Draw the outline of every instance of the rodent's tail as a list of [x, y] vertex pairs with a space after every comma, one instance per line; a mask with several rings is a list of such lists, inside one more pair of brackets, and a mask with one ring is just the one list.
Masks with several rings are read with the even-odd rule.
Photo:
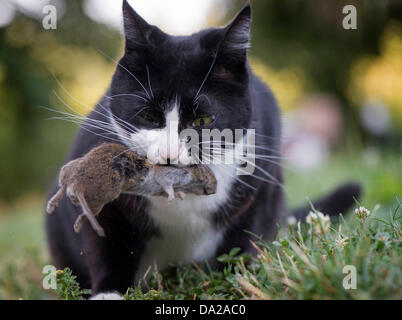
[[[313, 202], [313, 205], [315, 209], [327, 215], [334, 216], [340, 213], [345, 213], [354, 203], [355, 199], [359, 199], [362, 189], [360, 184], [354, 182], [350, 182], [343, 185], [339, 187], [332, 192], [328, 195]], [[300, 220], [305, 218], [311, 210], [311, 206], [309, 204], [308, 206], [297, 208], [291, 211], [291, 213], [295, 218]]]

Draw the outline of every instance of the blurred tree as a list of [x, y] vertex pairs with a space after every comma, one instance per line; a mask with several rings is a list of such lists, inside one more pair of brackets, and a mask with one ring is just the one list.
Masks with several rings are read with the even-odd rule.
[[[62, 121], [44, 121], [56, 115], [39, 107], [41, 106], [56, 108], [54, 91], [62, 91], [50, 73], [54, 73], [61, 83], [70, 83], [74, 86], [75, 76], [74, 71], [79, 70], [85, 73], [87, 61], [97, 61], [100, 69], [113, 64], [95, 50], [96, 47], [111, 56], [117, 56], [122, 46], [122, 37], [117, 31], [90, 19], [84, 14], [83, 1], [63, 1], [54, 2], [59, 8], [64, 7], [64, 15], [58, 19], [57, 30], [43, 30], [41, 19], [36, 19], [27, 15], [26, 11], [14, 4], [17, 11], [15, 18], [9, 25], [0, 29], [0, 196], [0, 200], [10, 200], [26, 192], [42, 190], [52, 181], [54, 174], [62, 160], [77, 127]], [[88, 83], [97, 84], [99, 74], [94, 74], [94, 80]], [[78, 55], [64, 55], [67, 51], [76, 52]], [[67, 109], [59, 102], [59, 108]], [[102, 93], [103, 88], [97, 89]], [[100, 98], [101, 93], [96, 98]]]
[[[252, 42], [251, 54], [260, 58], [265, 62], [275, 68], [286, 68], [290, 66], [296, 66], [302, 69], [307, 75], [313, 90], [330, 92], [336, 94], [348, 107], [348, 100], [346, 92], [350, 68], [361, 56], [379, 53], [379, 41], [384, 31], [392, 20], [402, 21], [402, 2], [398, 0], [389, 0], [385, 1], [367, 0], [363, 1], [353, 0], [326, 1], [318, 0], [272, 0], [262, 1], [251, 1], [253, 9]], [[352, 4], [357, 8], [357, 30], [345, 30], [342, 26], [342, 21], [345, 16], [342, 12], [343, 6]], [[243, 0], [228, 1], [230, 16], [244, 4]]]
[[[99, 49], [114, 57], [118, 57], [122, 49], [122, 36], [115, 30], [86, 17], [83, 0], [53, 1], [61, 13], [56, 30], [44, 30], [40, 19], [30, 17], [21, 7], [16, 7], [17, 13], [13, 21], [0, 30], [0, 200], [10, 200], [26, 192], [41, 190], [52, 181], [54, 174], [62, 163], [63, 157], [77, 127], [62, 121], [43, 121], [55, 115], [38, 106], [66, 109], [55, 97], [54, 90], [69, 104], [73, 104], [50, 74], [51, 71], [66, 89], [86, 104], [92, 106], [102, 94], [110, 79], [114, 64], [95, 50]], [[291, 105], [306, 90], [331, 92], [342, 100], [346, 112], [350, 111], [355, 101], [349, 85], [350, 70], [362, 58], [368, 55], [379, 55], [381, 48], [379, 42], [389, 24], [400, 24], [402, 16], [402, 2], [397, 0], [334, 1], [306, 0], [253, 0], [252, 53], [256, 65], [268, 73], [268, 81], [275, 80], [278, 85], [275, 90], [284, 102]], [[357, 7], [357, 30], [343, 30], [342, 25], [342, 7], [348, 3]], [[243, 0], [227, 0], [230, 16], [244, 4]], [[85, 108], [75, 105], [82, 112], [89, 112]], [[374, 71], [363, 78], [371, 79]], [[358, 88], [363, 94], [366, 89]], [[285, 82], [289, 87], [280, 85]]]

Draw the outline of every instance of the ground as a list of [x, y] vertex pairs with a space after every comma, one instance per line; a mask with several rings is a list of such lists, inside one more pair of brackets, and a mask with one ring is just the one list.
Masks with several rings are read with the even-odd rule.
[[[353, 209], [363, 206], [370, 210], [369, 217], [360, 219], [352, 210], [327, 226], [325, 220], [318, 220], [307, 223], [282, 227], [276, 240], [270, 243], [265, 243], [252, 236], [260, 254], [255, 260], [243, 255], [238, 256], [236, 248], [219, 259], [226, 264], [225, 272], [202, 271], [198, 265], [172, 269], [154, 276], [148, 284], [151, 290], [146, 293], [137, 288], [132, 288], [126, 295], [126, 299], [207, 299], [229, 299], [246, 298], [269, 299], [402, 299], [402, 278], [401, 231], [402, 211], [399, 207], [402, 193], [402, 163], [399, 153], [389, 152], [371, 160], [362, 154], [337, 154], [325, 165], [312, 171], [285, 169], [287, 198], [291, 206], [303, 203], [325, 193], [342, 182], [353, 180], [361, 182], [364, 188], [364, 195]], [[0, 206], [0, 299], [51, 299], [58, 298], [73, 299], [82, 298], [82, 292], [67, 269], [58, 273], [58, 292], [42, 289], [43, 267], [51, 263], [46, 248], [43, 213], [44, 199], [39, 195], [32, 195], [23, 198], [12, 205]], [[354, 287], [349, 268], [344, 270], [345, 265], [356, 269], [356, 289], [345, 289], [344, 285]]]

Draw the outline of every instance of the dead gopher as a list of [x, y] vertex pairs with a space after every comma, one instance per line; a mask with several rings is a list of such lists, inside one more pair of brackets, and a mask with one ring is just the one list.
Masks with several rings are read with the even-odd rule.
[[73, 203], [82, 207], [83, 213], [75, 220], [74, 229], [78, 233], [87, 218], [92, 226], [99, 236], [105, 236], [104, 230], [95, 218], [106, 204], [118, 198], [120, 194], [124, 193], [148, 196], [167, 196], [171, 201], [176, 195], [183, 200], [185, 193], [192, 193], [200, 195], [208, 195], [216, 192], [216, 178], [208, 167], [201, 165], [195, 165], [183, 168], [170, 166], [153, 165], [145, 158], [119, 144], [113, 143], [105, 143], [93, 149], [83, 157], [69, 162], [61, 170], [59, 177], [59, 191], [49, 200], [46, 211], [52, 214], [65, 192]]

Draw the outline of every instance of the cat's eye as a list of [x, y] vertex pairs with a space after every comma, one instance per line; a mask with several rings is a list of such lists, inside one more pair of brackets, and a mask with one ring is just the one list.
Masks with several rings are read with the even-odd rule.
[[213, 116], [204, 116], [195, 119], [192, 124], [193, 127], [201, 127], [210, 125], [215, 119], [215, 117]]
[[156, 114], [158, 113], [146, 110], [145, 111], [138, 114], [139, 117], [146, 121], [146, 122], [155, 126], [159, 126], [161, 124], [161, 120], [159, 114]]

